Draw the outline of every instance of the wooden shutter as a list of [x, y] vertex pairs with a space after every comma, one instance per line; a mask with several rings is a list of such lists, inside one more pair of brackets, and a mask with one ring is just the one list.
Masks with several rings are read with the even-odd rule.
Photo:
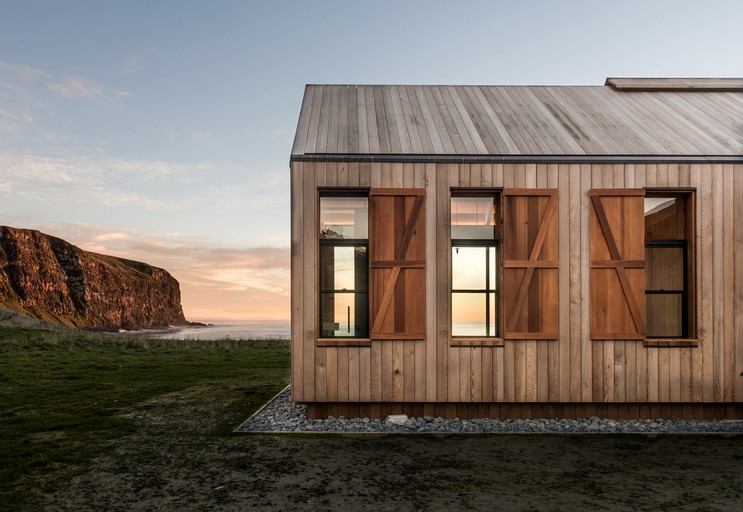
[[371, 189], [369, 246], [370, 256], [370, 311], [372, 339], [423, 339], [425, 334], [425, 228], [424, 189]]
[[516, 339], [558, 339], [558, 234], [557, 191], [553, 189], [507, 189], [504, 194], [503, 244], [504, 276], [503, 284], [504, 303], [505, 338]]
[[644, 219], [644, 191], [640, 189], [617, 189], [601, 190], [590, 190], [590, 213], [590, 326], [592, 339], [645, 339], [645, 276]]

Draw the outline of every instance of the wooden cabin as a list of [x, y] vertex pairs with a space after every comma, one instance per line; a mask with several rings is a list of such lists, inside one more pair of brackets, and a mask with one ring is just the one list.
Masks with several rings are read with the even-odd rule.
[[307, 85], [291, 156], [292, 390], [294, 401], [308, 405], [309, 416], [383, 417], [394, 414], [471, 418], [587, 417], [638, 418], [743, 418], [743, 79], [643, 79], [609, 78], [603, 86], [431, 86]]

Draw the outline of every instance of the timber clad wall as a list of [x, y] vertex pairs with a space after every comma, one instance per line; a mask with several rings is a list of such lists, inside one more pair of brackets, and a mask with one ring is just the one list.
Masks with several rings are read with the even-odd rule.
[[[404, 403], [408, 404], [507, 403], [561, 404], [572, 403], [676, 404], [743, 403], [743, 164], [632, 164], [388, 163], [292, 161], [291, 176], [292, 212], [292, 386], [294, 401], [308, 403]], [[371, 272], [395, 273], [395, 260], [423, 260], [426, 264], [401, 268], [400, 273], [418, 274], [420, 297], [404, 297], [391, 289], [389, 300], [405, 300], [409, 308], [426, 305], [411, 312], [418, 339], [391, 339], [353, 340], [340, 347], [318, 344], [318, 253], [318, 189], [324, 187], [387, 189], [421, 189], [425, 195], [405, 197], [386, 190], [388, 201], [400, 199], [407, 223], [416, 204], [421, 207], [416, 221], [424, 232], [418, 239], [421, 245], [408, 254], [385, 253], [378, 259], [393, 262], [375, 265], [372, 251]], [[601, 304], [595, 289], [596, 273], [616, 272], [614, 268], [599, 268], [594, 261], [644, 260], [644, 248], [625, 246], [621, 233], [612, 233], [619, 254], [596, 254], [591, 239], [606, 234], [596, 213], [596, 198], [608, 216], [615, 207], [614, 202], [633, 201], [633, 196], [590, 194], [590, 190], [641, 189], [648, 187], [695, 188], [696, 341], [683, 346], [662, 346], [668, 342], [637, 339], [628, 331], [626, 339], [594, 339], [617, 333], [617, 326], [635, 325], [630, 307], [611, 316], [612, 308], [625, 305]], [[555, 295], [556, 304], [541, 304], [546, 311], [536, 326], [506, 316], [506, 339], [486, 346], [469, 346], [466, 341], [453, 344], [450, 335], [450, 201], [452, 187], [503, 188], [514, 209], [533, 210], [535, 218], [547, 219], [543, 234], [537, 230], [524, 235], [527, 241], [509, 254], [508, 243], [518, 235], [504, 236], [504, 277], [507, 294], [525, 281], [520, 308], [534, 308], [535, 297]], [[385, 333], [399, 332], [399, 322], [382, 318]], [[597, 309], [604, 308], [611, 314], [591, 323]], [[638, 280], [631, 265], [624, 270], [628, 281]], [[533, 195], [509, 193], [513, 189], [540, 190]], [[635, 308], [644, 308], [644, 294], [637, 294]], [[510, 229], [504, 213], [504, 230]], [[370, 237], [375, 237], [373, 218]]]

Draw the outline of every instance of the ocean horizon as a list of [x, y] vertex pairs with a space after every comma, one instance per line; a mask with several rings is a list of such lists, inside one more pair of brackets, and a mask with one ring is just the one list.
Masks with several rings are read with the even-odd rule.
[[290, 321], [215, 321], [204, 327], [194, 327], [190, 326], [176, 327], [163, 331], [147, 333], [148, 337], [160, 339], [185, 340], [221, 340], [225, 339], [236, 340], [290, 340]]
[[[131, 332], [128, 334], [144, 334], [151, 338], [179, 340], [203, 340], [203, 341], [228, 339], [233, 340], [289, 340], [291, 335], [290, 321], [214, 321], [203, 327], [194, 327], [190, 326], [174, 327], [166, 330], [148, 331], [147, 330]], [[483, 336], [485, 331], [484, 323], [478, 322], [454, 322], [455, 331], [461, 336]]]

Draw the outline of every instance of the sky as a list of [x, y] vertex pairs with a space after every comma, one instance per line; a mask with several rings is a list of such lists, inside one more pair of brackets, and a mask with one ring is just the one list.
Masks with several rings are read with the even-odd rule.
[[289, 320], [289, 156], [305, 83], [426, 84], [602, 85], [607, 76], [743, 77], [743, 1], [726, 1], [514, 1], [226, 1], [0, 0], [0, 224], [49, 232], [87, 250], [138, 260], [167, 269], [180, 282], [184, 311], [188, 320]]

